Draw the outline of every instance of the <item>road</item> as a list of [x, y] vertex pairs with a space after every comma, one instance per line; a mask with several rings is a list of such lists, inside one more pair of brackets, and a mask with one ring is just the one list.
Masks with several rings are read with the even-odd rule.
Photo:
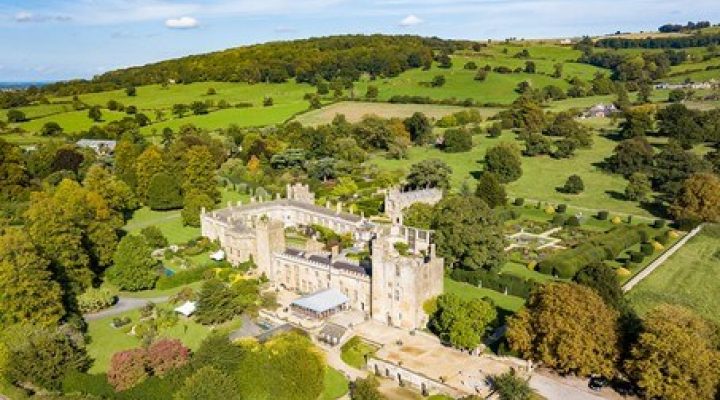
[[149, 302], [158, 303], [163, 303], [169, 301], [169, 296], [163, 296], [165, 297], [147, 298], [148, 299], [134, 298], [120, 297], [115, 305], [107, 309], [94, 313], [85, 314], [83, 315], [86, 321], [90, 321], [120, 314], [129, 311], [141, 308]]
[[[604, 397], [591, 393], [589, 389], [577, 387], [580, 383], [576, 379], [557, 377], [559, 376], [550, 377], [537, 373], [533, 373], [530, 382], [530, 386], [543, 396], [549, 400], [595, 400], [604, 399]], [[582, 380], [582, 385], [586, 384], [586, 380]]]

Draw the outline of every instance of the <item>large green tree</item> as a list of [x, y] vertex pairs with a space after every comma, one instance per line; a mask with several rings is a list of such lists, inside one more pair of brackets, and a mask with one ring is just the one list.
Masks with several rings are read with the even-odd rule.
[[505, 189], [497, 175], [493, 173], [483, 173], [479, 179], [476, 188], [475, 195], [484, 201], [490, 208], [494, 208], [505, 205], [507, 202], [507, 195]]
[[436, 187], [442, 189], [447, 189], [450, 185], [450, 177], [452, 174], [452, 169], [444, 161], [437, 159], [426, 159], [412, 165], [406, 179], [409, 186], [416, 189], [421, 189], [429, 187]]
[[644, 136], [653, 129], [654, 122], [652, 113], [646, 107], [637, 107], [635, 108], [626, 109], [623, 114], [625, 118], [623, 122], [620, 123], [620, 129], [619, 133], [622, 138], [627, 139]]
[[627, 304], [623, 295], [618, 276], [614, 269], [602, 263], [600, 264], [593, 264], [585, 267], [578, 272], [574, 279], [578, 283], [584, 285], [594, 290], [604, 301], [608, 305], [618, 310], [622, 310]]
[[652, 146], [644, 136], [624, 140], [617, 145], [613, 151], [614, 154], [609, 157], [606, 161], [606, 166], [610, 171], [627, 176], [637, 172], [645, 172], [649, 171], [653, 164], [654, 150]]
[[137, 158], [135, 162], [135, 175], [137, 180], [136, 191], [139, 199], [146, 204], [148, 203], [148, 192], [151, 181], [154, 176], [159, 173], [165, 172], [166, 168], [165, 168], [162, 150], [156, 146], [150, 146], [143, 151]]
[[153, 210], [169, 210], [179, 208], [183, 206], [183, 199], [179, 182], [176, 178], [166, 173], [163, 172], [153, 175], [148, 188], [147, 197], [147, 205]]
[[212, 154], [206, 146], [192, 146], [185, 154], [186, 163], [183, 178], [182, 188], [185, 194], [189, 193], [193, 191], [198, 191], [206, 195], [214, 202], [220, 201], [220, 194], [217, 188], [216, 167], [216, 163]]
[[126, 183], [118, 178], [103, 166], [97, 164], [90, 167], [87, 172], [83, 181], [83, 186], [87, 189], [100, 195], [105, 201], [110, 208], [120, 213], [124, 213], [138, 208], [138, 203], [132, 190]]
[[158, 278], [158, 272], [159, 262], [151, 256], [152, 249], [143, 235], [126, 235], [120, 242], [113, 258], [114, 263], [106, 272], [106, 276], [109, 281], [123, 290], [135, 291], [152, 288]]
[[510, 143], [502, 143], [487, 150], [485, 157], [485, 171], [493, 173], [497, 175], [501, 182], [506, 183], [512, 182], [518, 179], [522, 176], [522, 165], [519, 148], [515, 145]]
[[471, 350], [478, 347], [485, 333], [485, 329], [496, 319], [497, 314], [493, 305], [485, 301], [478, 299], [464, 300], [453, 294], [445, 294], [438, 297], [436, 303], [436, 311], [431, 317], [429, 326], [442, 340], [458, 348]]
[[30, 177], [23, 159], [22, 150], [16, 145], [9, 143], [0, 137], [0, 198], [7, 199], [16, 199], [24, 193], [29, 183]]
[[412, 116], [403, 121], [413, 143], [421, 145], [430, 143], [432, 139], [432, 124], [425, 114], [416, 111]]
[[204, 366], [196, 371], [185, 380], [180, 388], [175, 392], [173, 400], [197, 400], [201, 399], [212, 400], [228, 400], [238, 398], [237, 389], [232, 378], [225, 373], [211, 366]]
[[720, 222], [720, 178], [712, 172], [694, 174], [685, 180], [670, 209], [671, 212], [676, 219], [712, 222]]
[[642, 390], [645, 398], [660, 398], [670, 400], [697, 399], [713, 399], [720, 383], [720, 353], [717, 346], [717, 328], [687, 309], [678, 306], [662, 305], [648, 312], [643, 320], [641, 333], [637, 342], [632, 348], [630, 357], [625, 363], [625, 369], [630, 377]]
[[186, 195], [181, 213], [182, 220], [184, 225], [199, 227], [201, 223], [200, 219], [200, 215], [203, 209], [210, 211], [214, 206], [214, 201], [206, 194], [196, 190], [194, 190]]
[[424, 229], [431, 229], [433, 217], [433, 206], [425, 203], [415, 203], [403, 210], [403, 225]]
[[436, 205], [433, 220], [433, 226], [438, 254], [445, 258], [445, 262], [448, 266], [471, 270], [476, 270], [481, 268], [490, 270], [499, 269], [505, 259], [504, 249], [505, 245], [502, 224], [500, 220], [484, 201], [474, 196], [461, 197], [457, 196], [448, 196]]
[[56, 325], [65, 314], [62, 302], [62, 293], [59, 284], [53, 280], [49, 267], [50, 262], [39, 255], [37, 250], [25, 232], [18, 229], [10, 229], [0, 236], [0, 294], [0, 326], [6, 326], [19, 323], [30, 323], [38, 326], [51, 327]]
[[541, 286], [532, 293], [525, 308], [509, 319], [507, 337], [512, 349], [519, 352], [523, 357], [537, 361], [562, 373], [572, 373], [584, 376], [594, 373], [612, 376], [619, 356], [618, 341], [618, 313], [606, 305], [598, 294], [591, 289], [577, 284], [559, 283], [552, 283]]

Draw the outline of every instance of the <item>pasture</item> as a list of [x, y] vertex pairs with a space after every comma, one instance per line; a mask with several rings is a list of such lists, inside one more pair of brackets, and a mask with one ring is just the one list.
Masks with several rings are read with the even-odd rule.
[[717, 244], [720, 240], [720, 225], [706, 225], [702, 232], [688, 241], [686, 245], [679, 250], [649, 276], [630, 291], [627, 296], [632, 306], [641, 314], [662, 303], [666, 303], [684, 306], [713, 321], [720, 324], [720, 297], [716, 295], [720, 292], [720, 282], [717, 278], [720, 274], [720, 248]]

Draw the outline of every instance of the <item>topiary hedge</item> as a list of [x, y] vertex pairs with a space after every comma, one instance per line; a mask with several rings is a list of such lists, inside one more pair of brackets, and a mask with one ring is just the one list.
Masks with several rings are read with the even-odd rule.
[[504, 293], [506, 289], [508, 294], [520, 297], [527, 298], [531, 290], [538, 284], [532, 280], [525, 280], [519, 277], [512, 275], [503, 275], [483, 270], [470, 270], [454, 269], [451, 274], [451, 278], [457, 281], [465, 282], [477, 286], [481, 285], [482, 287], [492, 289]]
[[647, 227], [621, 225], [601, 234], [595, 236], [575, 247], [555, 253], [540, 262], [539, 271], [546, 274], [553, 274], [565, 278], [572, 278], [582, 268], [587, 265], [597, 263], [614, 258], [626, 249], [643, 241], [643, 238], [648, 236]]
[[607, 211], [599, 211], [597, 215], [597, 218], [600, 220], [607, 220], [609, 216], [609, 212]]

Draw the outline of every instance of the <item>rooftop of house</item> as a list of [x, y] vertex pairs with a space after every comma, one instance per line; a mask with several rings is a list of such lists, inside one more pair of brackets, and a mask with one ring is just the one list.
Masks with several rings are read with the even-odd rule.
[[291, 306], [299, 307], [317, 313], [322, 313], [336, 308], [346, 304], [349, 300], [343, 293], [338, 290], [333, 288], [328, 288], [303, 297], [292, 302]]

